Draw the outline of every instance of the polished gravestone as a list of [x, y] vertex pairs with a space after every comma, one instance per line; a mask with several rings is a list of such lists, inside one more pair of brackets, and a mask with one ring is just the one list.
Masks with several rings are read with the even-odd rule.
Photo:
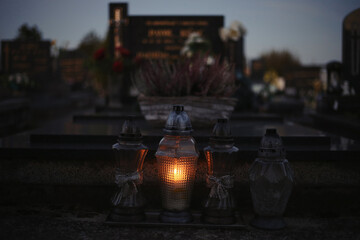
[[[217, 54], [221, 53], [223, 49], [223, 44], [218, 33], [218, 29], [223, 27], [224, 16], [192, 16], [188, 15], [166, 16], [153, 15], [153, 16], [146, 15], [136, 16], [132, 16], [128, 14], [128, 3], [110, 3], [109, 6], [109, 38], [110, 52], [114, 52], [115, 46], [122, 46], [127, 48], [137, 56], [146, 59], [170, 59], [172, 60], [179, 59], [179, 52], [182, 48], [189, 34], [193, 32], [197, 32], [212, 43], [212, 51]], [[243, 44], [241, 47], [241, 53], [243, 56]]]
[[26, 73], [30, 81], [33, 81], [36, 86], [40, 85], [49, 79], [51, 72], [51, 60], [50, 51], [51, 41], [10, 41], [1, 41], [1, 48], [2, 68], [3, 72], [7, 74]]
[[[115, 189], [112, 145], [116, 140], [127, 113], [106, 113], [94, 114], [90, 112], [85, 114], [76, 114], [69, 118], [59, 120], [43, 128], [1, 139], [0, 144], [0, 190], [3, 197], [0, 203], [59, 203], [75, 203], [109, 208], [109, 200]], [[231, 120], [232, 132], [238, 151], [236, 161], [235, 195], [238, 200], [239, 212], [251, 212], [252, 206], [248, 186], [248, 172], [250, 164], [254, 161], [261, 138], [267, 128], [276, 128], [282, 138], [287, 151], [287, 158], [294, 168], [296, 185], [288, 206], [290, 215], [314, 214], [319, 215], [360, 214], [360, 209], [356, 207], [360, 197], [357, 190], [360, 184], [360, 144], [350, 139], [328, 135], [323, 132], [294, 124], [274, 115], [235, 114]], [[140, 114], [134, 116], [144, 136], [144, 143], [150, 150], [144, 162], [144, 194], [148, 199], [148, 209], [158, 209], [160, 204], [155, 154], [159, 142], [163, 135], [162, 129], [155, 129], [144, 120]], [[199, 159], [192, 205], [195, 210], [201, 209], [201, 203], [207, 191], [205, 185], [206, 163], [202, 150], [208, 143], [212, 129], [195, 129], [194, 136], [201, 154]]]

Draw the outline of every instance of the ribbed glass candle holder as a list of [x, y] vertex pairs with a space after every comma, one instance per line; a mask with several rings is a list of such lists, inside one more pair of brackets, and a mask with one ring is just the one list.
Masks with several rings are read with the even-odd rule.
[[158, 156], [159, 172], [160, 179], [162, 183], [161, 187], [162, 201], [163, 208], [170, 211], [181, 211], [185, 210], [189, 208], [191, 198], [191, 194], [195, 177], [196, 169], [197, 157], [185, 157], [175, 158], [164, 156]]

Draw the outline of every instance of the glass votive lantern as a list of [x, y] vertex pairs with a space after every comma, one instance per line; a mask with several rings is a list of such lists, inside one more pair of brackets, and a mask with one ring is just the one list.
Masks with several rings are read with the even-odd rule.
[[159, 179], [160, 179], [162, 204], [164, 210], [160, 215], [160, 220], [163, 222], [178, 223], [192, 222], [192, 216], [189, 210], [192, 190], [195, 178], [197, 162], [199, 155], [195, 145], [195, 140], [191, 137], [192, 128], [190, 120], [187, 114], [184, 110], [184, 107], [180, 105], [175, 105], [170, 113], [166, 122], [164, 130], [165, 135], [160, 142], [158, 149], [155, 155], [157, 159]]
[[232, 191], [234, 183], [234, 171], [233, 167], [236, 154], [239, 149], [234, 146], [234, 141], [231, 135], [231, 131], [228, 119], [218, 119], [216, 125], [214, 126], [213, 133], [208, 146], [204, 150], [207, 163], [207, 180], [206, 178], [207, 187], [210, 188], [210, 192], [204, 204], [204, 209], [202, 218], [204, 222], [216, 224], [232, 224], [236, 222], [235, 211], [235, 202]]
[[254, 209], [256, 216], [251, 222], [253, 226], [264, 229], [283, 229], [286, 225], [282, 217], [292, 190], [293, 178], [293, 173], [288, 161], [285, 157], [285, 150], [281, 139], [277, 133], [276, 129], [267, 129], [265, 134], [261, 141], [261, 144], [258, 152], [258, 156], [251, 166], [249, 172], [250, 188]]
[[132, 117], [128, 117], [123, 124], [121, 132], [117, 143], [112, 146], [115, 158], [115, 182], [118, 186], [119, 189], [112, 199], [112, 203], [114, 207], [110, 215], [110, 221], [131, 222], [141, 221], [145, 219], [145, 215], [143, 209], [145, 201], [142, 195], [140, 185], [142, 184], [143, 176], [143, 163], [149, 148], [142, 144], [142, 136], [140, 131], [134, 122]]

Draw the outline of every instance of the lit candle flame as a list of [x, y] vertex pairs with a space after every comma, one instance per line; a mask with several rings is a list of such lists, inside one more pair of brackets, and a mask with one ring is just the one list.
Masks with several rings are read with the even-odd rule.
[[184, 181], [186, 180], [186, 177], [184, 173], [180, 167], [176, 166], [175, 166], [173, 170], [173, 178], [175, 182]]

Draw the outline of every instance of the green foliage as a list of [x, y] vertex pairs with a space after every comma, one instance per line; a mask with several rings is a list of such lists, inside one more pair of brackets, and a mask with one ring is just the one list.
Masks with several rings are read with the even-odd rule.
[[132, 53], [127, 49], [121, 46], [115, 48], [113, 53], [110, 52], [109, 41], [109, 33], [107, 34], [105, 39], [100, 38], [93, 30], [84, 36], [77, 49], [84, 54], [86, 58], [84, 65], [91, 75], [91, 76], [94, 81], [95, 89], [98, 89], [100, 91], [107, 91], [110, 81], [115, 82], [122, 81], [122, 76], [127, 75], [136, 70], [137, 65], [132, 57]]
[[90, 57], [92, 57], [94, 52], [102, 46], [104, 46], [105, 42], [96, 32], [92, 31], [91, 31], [85, 35], [80, 42], [78, 46], [78, 50], [79, 50], [87, 56]]
[[[111, 69], [111, 62], [106, 56], [110, 55], [106, 51], [105, 44], [106, 46], [106, 40], [102, 39], [95, 31], [90, 31], [83, 37], [79, 44], [77, 49], [85, 56], [84, 67], [89, 71], [96, 82], [100, 84], [100, 88], [107, 88], [108, 80], [108, 73]], [[94, 55], [99, 48], [104, 49], [104, 59], [98, 61], [94, 59]], [[99, 87], [94, 87], [97, 88]]]
[[42, 34], [40, 30], [38, 29], [36, 25], [35, 25], [32, 27], [31, 27], [26, 24], [24, 24], [19, 27], [17, 36], [16, 36], [15, 40], [22, 41], [41, 41], [42, 39]]

